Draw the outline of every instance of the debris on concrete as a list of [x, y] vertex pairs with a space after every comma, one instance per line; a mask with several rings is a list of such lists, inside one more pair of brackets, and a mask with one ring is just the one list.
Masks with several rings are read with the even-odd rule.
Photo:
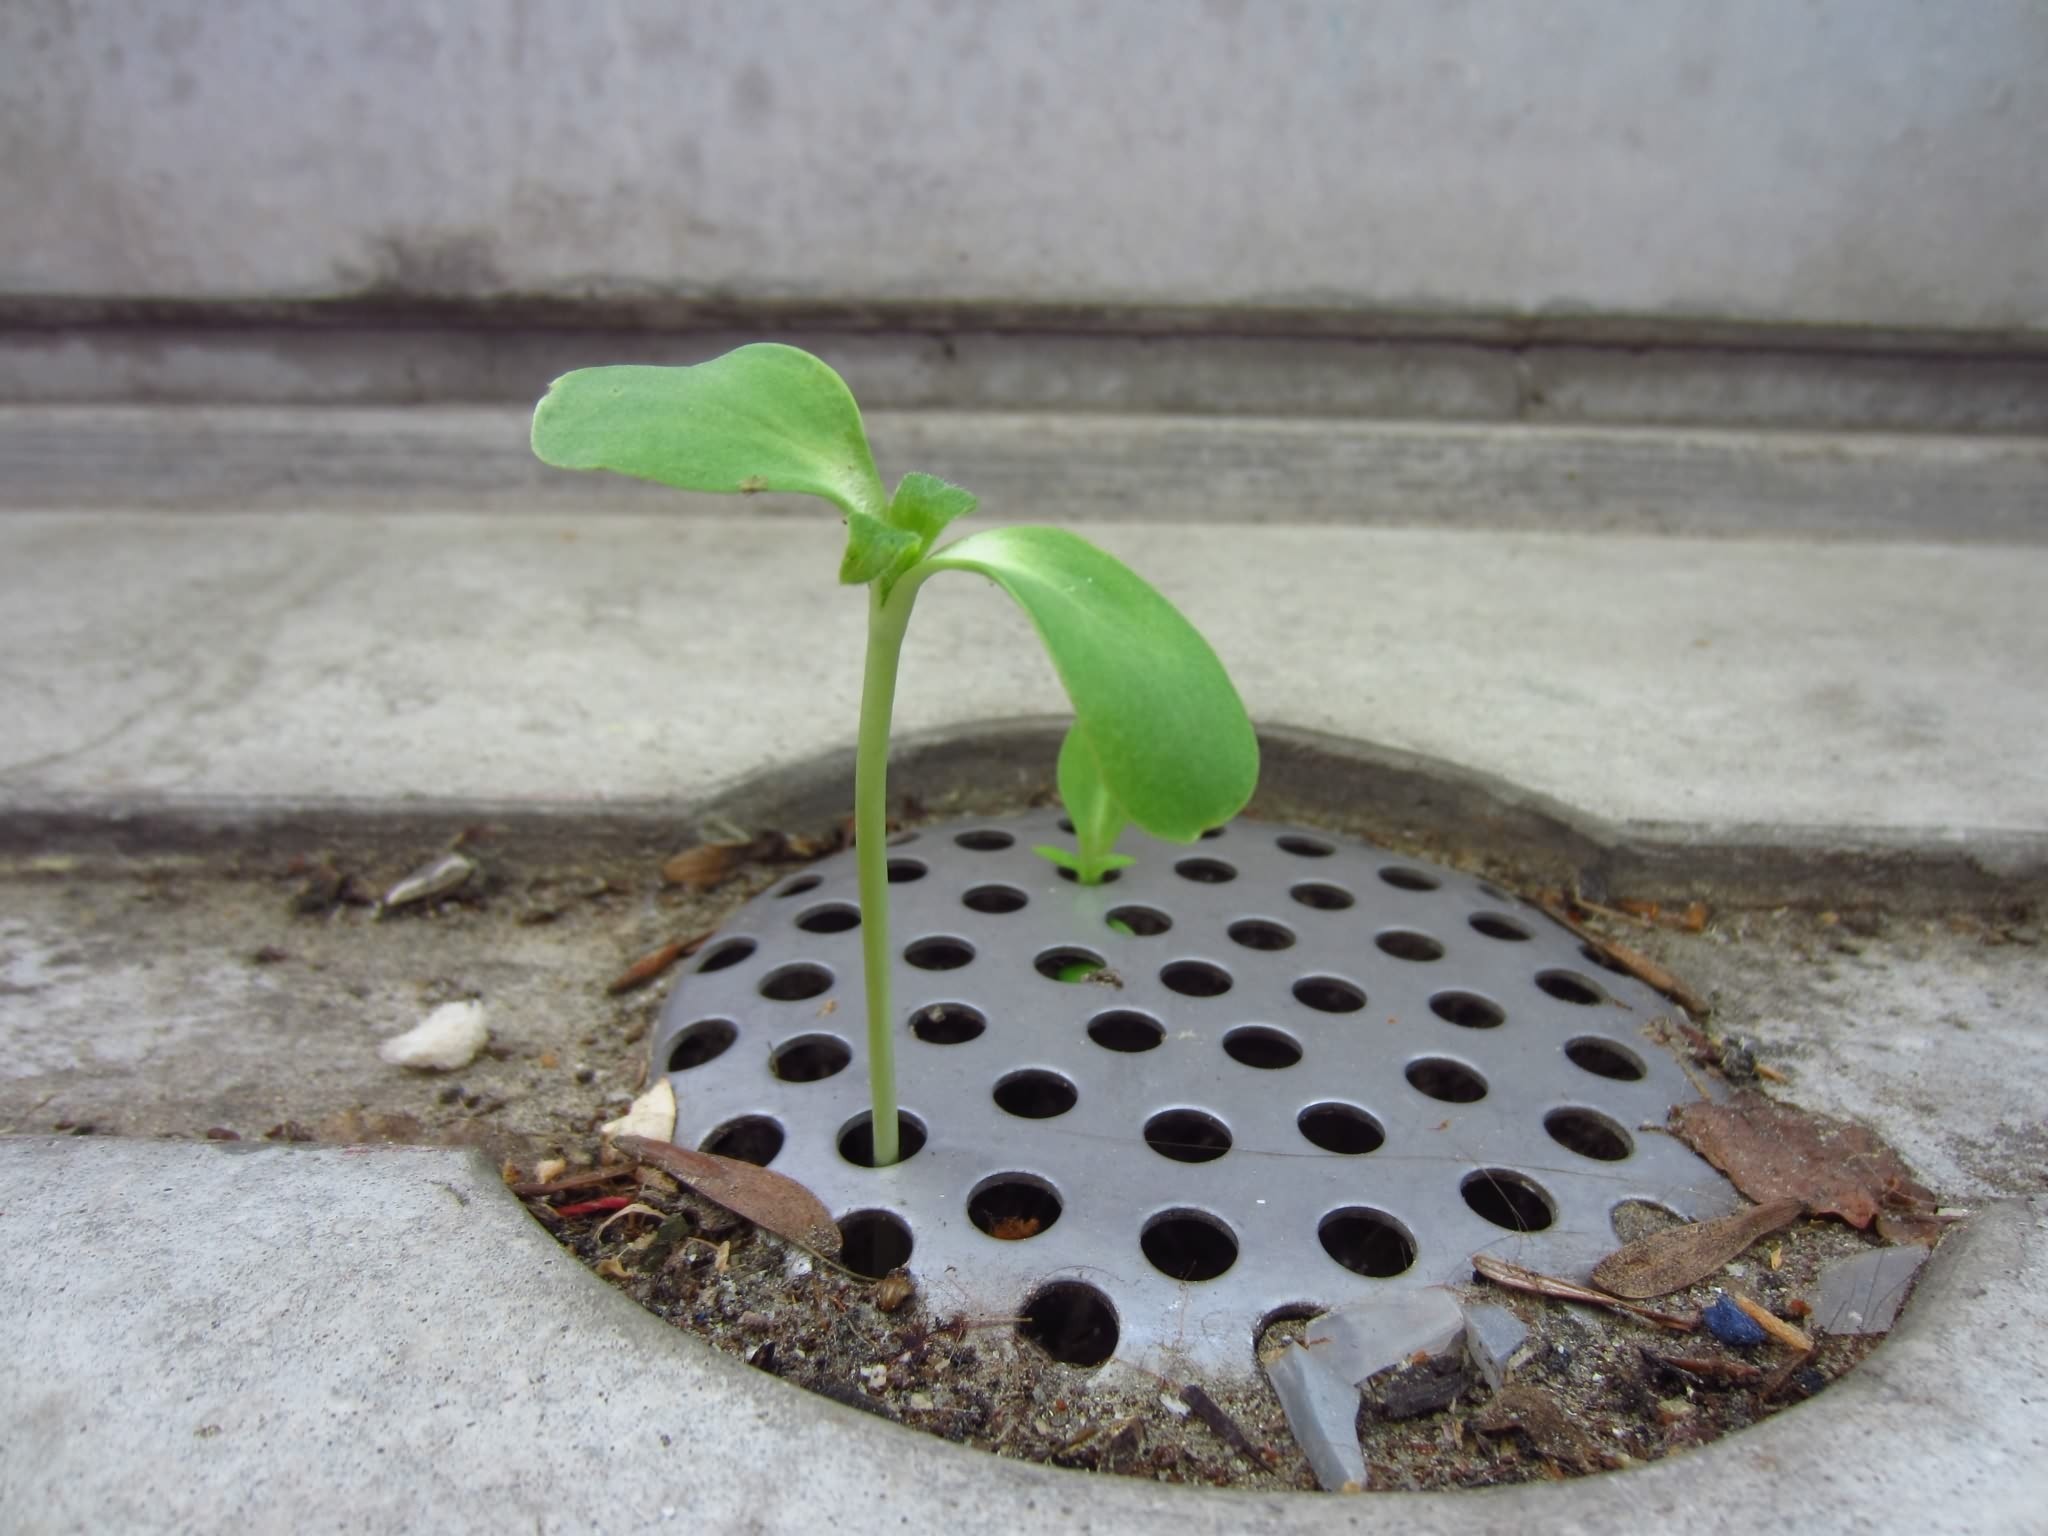
[[627, 1156], [662, 1169], [701, 1196], [783, 1239], [831, 1257], [841, 1252], [842, 1234], [824, 1206], [808, 1188], [787, 1176], [750, 1163], [706, 1153], [633, 1134], [615, 1135], [612, 1143]]
[[1769, 1336], [1781, 1344], [1803, 1354], [1811, 1354], [1814, 1348], [1812, 1339], [1798, 1327], [1780, 1318], [1753, 1298], [1739, 1291], [1726, 1292], [1728, 1298]]
[[1516, 1314], [1504, 1307], [1489, 1303], [1467, 1305], [1463, 1310], [1466, 1351], [1473, 1365], [1492, 1390], [1499, 1392], [1512, 1369], [1528, 1347], [1529, 1329]]
[[1765, 1329], [1724, 1293], [1701, 1312], [1701, 1323], [1714, 1338], [1730, 1347], [1749, 1348], [1761, 1344], [1767, 1336]]
[[1598, 1286], [1620, 1297], [1641, 1300], [1680, 1291], [1712, 1275], [1757, 1240], [1788, 1225], [1802, 1214], [1804, 1207], [1796, 1198], [1755, 1206], [1724, 1217], [1688, 1223], [1629, 1242], [1595, 1266], [1591, 1276]]
[[1579, 1302], [1629, 1314], [1674, 1331], [1691, 1332], [1699, 1325], [1693, 1316], [1668, 1313], [1617, 1297], [1599, 1289], [1539, 1273], [1482, 1252], [1472, 1257], [1473, 1268], [1481, 1277], [1503, 1287], [1562, 1301]]
[[1301, 1343], [1336, 1375], [1356, 1387], [1382, 1370], [1420, 1354], [1430, 1358], [1447, 1352], [1457, 1342], [1465, 1326], [1463, 1310], [1454, 1294], [1438, 1286], [1385, 1298], [1376, 1298], [1338, 1308], [1312, 1319], [1304, 1331]]
[[708, 930], [692, 937], [669, 942], [643, 955], [612, 980], [606, 988], [608, 995], [619, 995], [636, 989], [655, 979], [681, 959], [693, 954], [712, 934]]
[[1934, 1195], [1916, 1181], [1894, 1151], [1867, 1128], [1778, 1102], [1750, 1089], [1722, 1104], [1704, 1102], [1679, 1106], [1671, 1112], [1673, 1133], [1729, 1178], [1747, 1196], [1761, 1202], [1798, 1198], [1815, 1214], [1836, 1214], [1855, 1228], [1868, 1228], [1881, 1214], [1932, 1221], [1938, 1208]]
[[1473, 1374], [1462, 1353], [1449, 1353], [1398, 1366], [1371, 1379], [1367, 1389], [1367, 1398], [1382, 1419], [1396, 1421], [1416, 1418], [1450, 1407], [1473, 1383]]
[[1587, 1471], [1611, 1461], [1570, 1419], [1562, 1408], [1541, 1390], [1525, 1385], [1510, 1385], [1496, 1395], [1490, 1403], [1468, 1421], [1472, 1428], [1491, 1435], [1519, 1429], [1537, 1455], [1574, 1471]]
[[460, 1070], [475, 1061], [489, 1043], [485, 1005], [478, 999], [451, 1002], [437, 1008], [411, 1030], [383, 1042], [377, 1054], [388, 1064], [415, 1070], [444, 1072]]
[[1930, 1249], [1917, 1245], [1884, 1248], [1830, 1265], [1820, 1274], [1818, 1296], [1813, 1302], [1812, 1323], [1815, 1328], [1829, 1334], [1877, 1334], [1889, 1332]]
[[611, 1140], [632, 1136], [665, 1143], [673, 1136], [677, 1107], [673, 1086], [669, 1078], [663, 1076], [634, 1100], [626, 1114], [603, 1124], [600, 1134]]
[[386, 892], [380, 903], [382, 911], [394, 910], [451, 895], [476, 877], [479, 867], [474, 860], [459, 852], [451, 852], [409, 873]]
[[1265, 1465], [1269, 1458], [1252, 1443], [1234, 1419], [1197, 1383], [1186, 1383], [1179, 1388], [1179, 1395], [1212, 1432], [1235, 1452], [1256, 1465]]
[[1281, 1403], [1290, 1429], [1323, 1490], [1342, 1492], [1363, 1491], [1368, 1475], [1357, 1431], [1358, 1389], [1298, 1342], [1291, 1341], [1261, 1357], [1267, 1374]]

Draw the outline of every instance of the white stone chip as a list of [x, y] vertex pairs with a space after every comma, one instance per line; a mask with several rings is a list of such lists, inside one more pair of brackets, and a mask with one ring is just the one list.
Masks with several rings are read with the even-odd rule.
[[606, 1138], [630, 1134], [664, 1142], [672, 1140], [677, 1113], [677, 1104], [672, 1084], [666, 1076], [662, 1076], [648, 1089], [635, 1099], [625, 1115], [605, 1123], [600, 1129]]
[[480, 1000], [466, 1000], [442, 1005], [409, 1031], [381, 1043], [378, 1057], [389, 1064], [419, 1071], [451, 1072], [467, 1066], [481, 1054], [489, 1040], [485, 1006]]
[[1431, 1287], [1422, 1290], [1346, 1305], [1312, 1319], [1303, 1330], [1302, 1345], [1332, 1374], [1354, 1385], [1419, 1353], [1432, 1357], [1444, 1354], [1457, 1342], [1466, 1325], [1459, 1301], [1446, 1289]]
[[1283, 1406], [1291, 1432], [1306, 1455], [1321, 1487], [1329, 1491], [1362, 1488], [1368, 1477], [1356, 1426], [1360, 1399], [1359, 1390], [1298, 1343], [1291, 1343], [1263, 1356], [1266, 1372]]
[[1502, 1306], [1486, 1303], [1467, 1305], [1463, 1310], [1465, 1325], [1465, 1343], [1468, 1356], [1492, 1389], [1497, 1392], [1528, 1342], [1529, 1330], [1516, 1314]]

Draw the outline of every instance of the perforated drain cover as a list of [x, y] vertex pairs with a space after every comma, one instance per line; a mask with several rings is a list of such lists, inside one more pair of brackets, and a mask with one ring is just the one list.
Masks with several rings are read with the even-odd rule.
[[1623, 1201], [1651, 1201], [1689, 1219], [1719, 1214], [1738, 1203], [1722, 1177], [1668, 1136], [1637, 1132], [1697, 1092], [1645, 1028], [1674, 1009], [1642, 983], [1607, 970], [1558, 924], [1481, 880], [1305, 829], [1238, 821], [1192, 848], [1128, 836], [1137, 863], [1095, 889], [1072, 884], [1030, 848], [1067, 839], [1053, 811], [927, 828], [890, 846], [899, 1087], [908, 1157], [886, 1170], [863, 1166], [869, 1128], [855, 867], [849, 852], [786, 879], [741, 909], [680, 980], [651, 1044], [678, 1092], [677, 1142], [766, 1163], [809, 1186], [842, 1221], [850, 1258], [877, 1273], [907, 1259], [935, 1310], [1031, 1319], [1024, 1329], [1058, 1356], [1087, 1364], [1110, 1354], [1157, 1370], [1250, 1371], [1256, 1334], [1268, 1320], [1396, 1289], [1463, 1279], [1482, 1249], [1552, 1273], [1580, 1274], [1615, 1245], [1610, 1212]]

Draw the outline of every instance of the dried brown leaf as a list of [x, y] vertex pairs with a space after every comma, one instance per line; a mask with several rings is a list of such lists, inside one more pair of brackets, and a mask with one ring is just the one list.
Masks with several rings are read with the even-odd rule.
[[788, 1177], [759, 1166], [634, 1135], [615, 1136], [614, 1145], [629, 1156], [667, 1172], [700, 1195], [788, 1241], [829, 1256], [838, 1255], [842, 1236], [823, 1204], [805, 1186]]
[[1747, 1090], [1724, 1104], [1698, 1103], [1673, 1109], [1672, 1128], [1679, 1138], [1727, 1176], [1745, 1194], [1759, 1202], [1798, 1199], [1814, 1214], [1836, 1214], [1856, 1228], [1866, 1228], [1883, 1212], [1896, 1218], [1931, 1217], [1937, 1205], [1931, 1192], [1917, 1183], [1894, 1151], [1867, 1128], [1776, 1102], [1757, 1092]]
[[1579, 1471], [1587, 1471], [1604, 1464], [1602, 1453], [1591, 1439], [1573, 1423], [1562, 1407], [1543, 1392], [1526, 1384], [1507, 1385], [1481, 1410], [1469, 1419], [1470, 1427], [1488, 1434], [1520, 1429], [1538, 1455]]
[[662, 866], [661, 875], [666, 883], [696, 890], [709, 890], [727, 879], [750, 854], [754, 842], [747, 841], [702, 844], [674, 855]]
[[1548, 1276], [1482, 1252], [1473, 1256], [1472, 1266], [1483, 1278], [1507, 1288], [1561, 1300], [1582, 1302], [1629, 1314], [1674, 1331], [1689, 1332], [1698, 1328], [1698, 1318], [1662, 1312], [1638, 1305], [1600, 1290], [1556, 1277]]
[[1713, 1274], [1763, 1236], [1782, 1228], [1802, 1215], [1803, 1207], [1798, 1200], [1784, 1200], [1751, 1207], [1714, 1220], [1689, 1223], [1630, 1242], [1600, 1262], [1591, 1273], [1596, 1284], [1617, 1296], [1640, 1300], [1665, 1295], [1685, 1288]]

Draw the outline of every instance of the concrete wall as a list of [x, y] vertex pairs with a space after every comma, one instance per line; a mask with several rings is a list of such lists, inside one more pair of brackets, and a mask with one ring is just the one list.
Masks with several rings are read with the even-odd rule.
[[592, 0], [10, 0], [0, 23], [0, 293], [258, 299], [373, 293], [1106, 306], [1149, 304], [1535, 316], [1591, 314], [2016, 332], [2048, 330], [2048, 6], [2023, 0], [1619, 0], [1168, 3], [1164, 0], [713, 0], [607, 4]]

